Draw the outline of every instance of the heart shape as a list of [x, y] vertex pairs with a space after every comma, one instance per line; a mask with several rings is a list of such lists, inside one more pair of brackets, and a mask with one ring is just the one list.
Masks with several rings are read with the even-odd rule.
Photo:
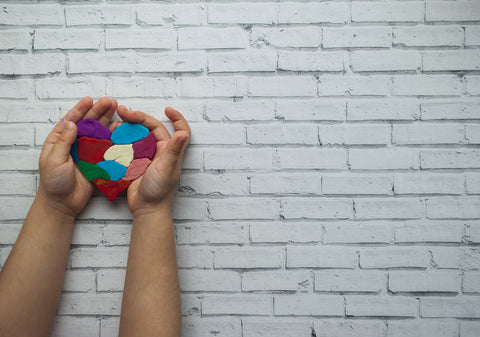
[[123, 123], [112, 132], [96, 120], [87, 118], [77, 123], [77, 138], [71, 148], [71, 156], [87, 179], [92, 182], [107, 196], [108, 200], [112, 201], [136, 179], [142, 175], [150, 164], [156, 152], [156, 140], [154, 135], [143, 125], [135, 123]]

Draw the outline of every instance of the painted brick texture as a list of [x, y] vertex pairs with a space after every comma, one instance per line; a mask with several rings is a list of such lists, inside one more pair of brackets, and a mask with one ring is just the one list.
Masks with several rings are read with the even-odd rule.
[[[182, 299], [183, 336], [250, 337], [290, 336], [467, 337], [480, 336], [480, 2], [473, 0], [392, 0], [232, 1], [228, 0], [172, 1], [10, 1], [4, 2], [0, 16], [0, 267], [5, 262], [38, 186], [38, 152], [51, 127], [77, 99], [87, 95], [98, 98], [108, 94], [131, 108], [142, 110], [164, 121], [163, 108], [169, 104], [184, 113], [193, 128], [192, 143], [187, 151], [173, 211]], [[76, 223], [62, 297], [51, 336], [117, 336], [130, 233], [131, 216], [123, 196], [113, 204], [96, 194]]]

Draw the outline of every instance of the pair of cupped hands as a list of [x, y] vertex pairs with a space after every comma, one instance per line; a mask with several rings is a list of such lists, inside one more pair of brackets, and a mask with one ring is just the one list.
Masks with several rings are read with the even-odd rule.
[[122, 123], [117, 121], [111, 121], [115, 111], [124, 122], [139, 123], [149, 129], [155, 136], [157, 143], [157, 149], [154, 159], [143, 175], [131, 183], [127, 192], [128, 206], [133, 215], [146, 214], [162, 211], [170, 212], [176, 188], [180, 175], [182, 158], [190, 138], [190, 128], [184, 117], [177, 111], [169, 107], [165, 108], [165, 114], [173, 124], [175, 131], [171, 137], [164, 125], [153, 117], [142, 112], [129, 110], [123, 105], [119, 106], [115, 99], [106, 97], [100, 98], [94, 105], [92, 97], [85, 97], [76, 104], [55, 126], [46, 139], [41, 152], [39, 161], [40, 179], [37, 198], [42, 198], [45, 203], [66, 215], [74, 217], [85, 207], [93, 192], [95, 187], [82, 173], [74, 162], [70, 154], [70, 149], [77, 136], [76, 123], [85, 118], [95, 119], [112, 131]]

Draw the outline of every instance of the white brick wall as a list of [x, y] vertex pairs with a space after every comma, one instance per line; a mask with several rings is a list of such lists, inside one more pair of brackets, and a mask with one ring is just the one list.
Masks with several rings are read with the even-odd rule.
[[[132, 108], [145, 111], [164, 121], [163, 107], [170, 104], [185, 113], [193, 128], [192, 144], [186, 155], [174, 211], [182, 302], [183, 336], [252, 337], [302, 336], [383, 337], [475, 337], [480, 329], [480, 126], [480, 2], [473, 0], [425, 0], [199, 1], [63, 1], [33, 2], [14, 0], [1, 5], [0, 22], [0, 266], [6, 260], [37, 188], [37, 162], [41, 145], [52, 126], [79, 97], [109, 95]], [[131, 221], [124, 197], [113, 203], [97, 194], [79, 217], [74, 233], [61, 302], [51, 336], [117, 336]]]

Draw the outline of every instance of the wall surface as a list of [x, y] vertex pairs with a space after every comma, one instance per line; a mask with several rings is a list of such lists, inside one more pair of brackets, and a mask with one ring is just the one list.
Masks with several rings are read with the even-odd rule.
[[[42, 143], [55, 122], [82, 96], [112, 96], [131, 108], [144, 111], [164, 120], [162, 109], [169, 104], [186, 114], [193, 130], [192, 143], [188, 151], [174, 209], [178, 257], [182, 293], [184, 337], [336, 337], [362, 336], [479, 337], [480, 319], [480, 0], [390, 0], [380, 1], [334, 0], [330, 1], [158, 1], [154, 2], [54, 1], [29, 2], [3, 1], [0, 11], [0, 263], [4, 264], [35, 193], [38, 182], [37, 160]], [[98, 193], [77, 220], [66, 275], [64, 290], [52, 336], [108, 337], [117, 335], [131, 220], [124, 196], [111, 204]]]

